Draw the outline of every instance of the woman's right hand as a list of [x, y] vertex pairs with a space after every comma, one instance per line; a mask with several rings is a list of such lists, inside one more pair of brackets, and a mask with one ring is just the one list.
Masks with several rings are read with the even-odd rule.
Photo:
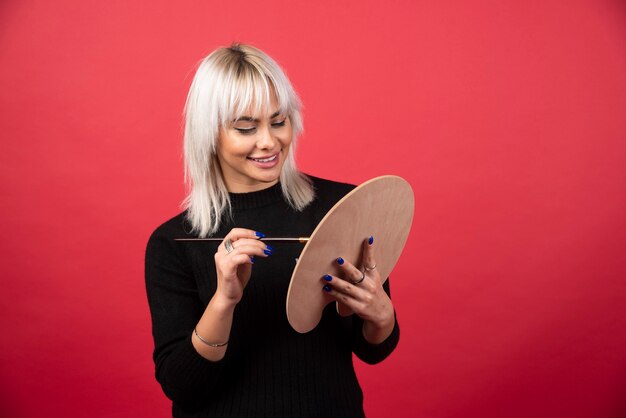
[[[265, 235], [254, 230], [239, 228], [233, 228], [225, 237], [214, 256], [217, 275], [217, 287], [215, 296], [221, 299], [226, 303], [236, 305], [241, 299], [245, 288], [250, 278], [254, 257], [267, 257], [272, 254], [272, 248], [259, 239]], [[232, 251], [228, 252], [225, 245], [227, 240], [232, 241]]]

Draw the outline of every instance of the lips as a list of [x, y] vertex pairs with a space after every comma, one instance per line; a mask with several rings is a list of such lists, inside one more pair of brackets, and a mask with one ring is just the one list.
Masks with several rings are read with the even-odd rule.
[[268, 163], [274, 161], [278, 156], [278, 154], [274, 154], [274, 155], [266, 157], [255, 158], [253, 157], [247, 157], [248, 159], [261, 163]]

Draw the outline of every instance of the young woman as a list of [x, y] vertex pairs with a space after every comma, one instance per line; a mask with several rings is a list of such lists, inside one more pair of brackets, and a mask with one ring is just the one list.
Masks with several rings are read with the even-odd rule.
[[[338, 315], [334, 304], [328, 305], [318, 326], [309, 333], [299, 334], [289, 326], [285, 311], [287, 288], [303, 244], [266, 245], [263, 236], [309, 236], [328, 210], [354, 186], [308, 176], [297, 171], [294, 158], [295, 141], [302, 129], [299, 99], [282, 70], [269, 56], [254, 47], [238, 44], [216, 50], [202, 61], [193, 80], [186, 103], [184, 145], [186, 177], [190, 185], [185, 211], [157, 228], [148, 241], [146, 256], [146, 282], [155, 346], [156, 378], [173, 404], [173, 416], [222, 417], [363, 417], [363, 395], [353, 369], [352, 352], [370, 365], [384, 360], [398, 344], [399, 330], [389, 295], [388, 281], [383, 285], [375, 264], [375, 237], [363, 237], [363, 266], [355, 266], [337, 254], [336, 261], [344, 273], [342, 277], [321, 275], [319, 289], [356, 312], [347, 318]], [[224, 237], [223, 242], [181, 242], [173, 239], [191, 237]]]

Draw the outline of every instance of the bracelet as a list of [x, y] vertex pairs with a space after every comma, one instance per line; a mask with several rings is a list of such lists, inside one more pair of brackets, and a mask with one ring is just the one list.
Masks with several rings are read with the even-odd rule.
[[227, 341], [223, 343], [211, 343], [202, 338], [198, 333], [196, 329], [197, 328], [194, 328], [194, 332], [197, 338], [203, 343], [209, 346], [214, 347], [221, 347], [227, 345], [229, 341]]

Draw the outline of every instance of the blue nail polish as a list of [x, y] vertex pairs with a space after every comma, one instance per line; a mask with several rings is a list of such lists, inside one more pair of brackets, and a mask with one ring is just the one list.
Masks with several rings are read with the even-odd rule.
[[345, 261], [344, 260], [342, 257], [338, 257], [340, 258], [337, 258], [337, 262], [339, 265], [343, 265]]
[[331, 291], [331, 287], [329, 285], [325, 285], [323, 288], [324, 291], [329, 292]]
[[368, 240], [369, 245], [372, 245], [374, 241], [374, 237], [372, 236], [370, 236]]
[[255, 261], [256, 261], [254, 256], [251, 256], [250, 259], [251, 263], [255, 263]]
[[261, 238], [265, 238], [267, 236], [264, 233], [257, 231], [255, 233], [257, 237]]
[[332, 276], [331, 276], [327, 274], [328, 275], [325, 275], [323, 276], [324, 280], [328, 281], [328, 282], [332, 281]]
[[266, 249], [270, 251], [274, 251], [274, 248], [269, 245], [266, 244]]
[[264, 254], [265, 254], [269, 256], [273, 254], [272, 251], [268, 250], [263, 250]]

